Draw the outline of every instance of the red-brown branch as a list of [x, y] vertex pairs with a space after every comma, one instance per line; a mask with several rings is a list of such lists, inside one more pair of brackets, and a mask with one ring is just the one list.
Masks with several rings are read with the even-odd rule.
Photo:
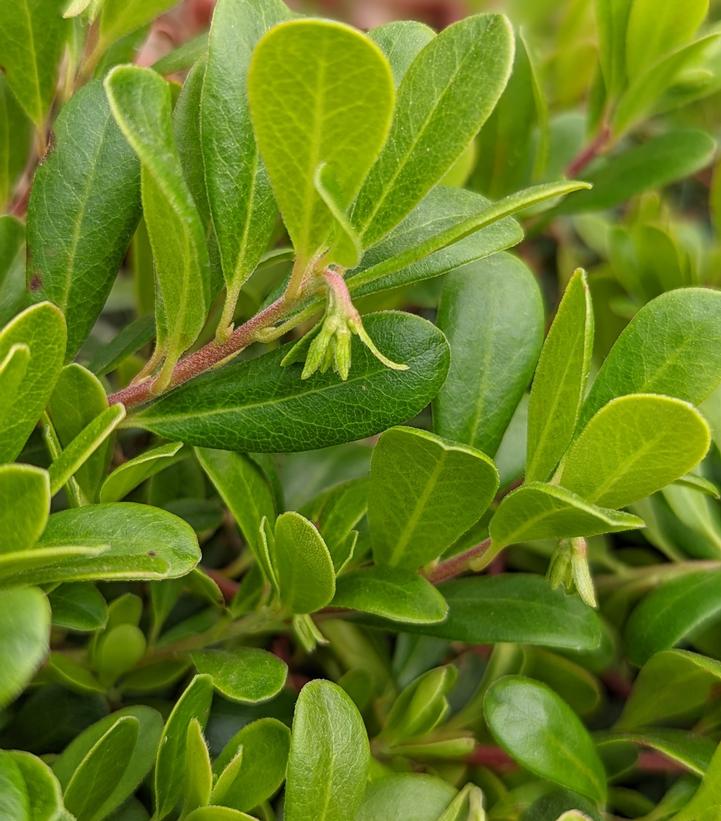
[[596, 137], [575, 157], [567, 167], [566, 174], [569, 179], [575, 179], [606, 147], [611, 135], [611, 131], [610, 126], [604, 125], [600, 130]]
[[479, 557], [490, 547], [491, 541], [489, 538], [471, 548], [436, 565], [427, 575], [428, 580], [435, 585], [454, 578], [468, 570], [470, 562]]

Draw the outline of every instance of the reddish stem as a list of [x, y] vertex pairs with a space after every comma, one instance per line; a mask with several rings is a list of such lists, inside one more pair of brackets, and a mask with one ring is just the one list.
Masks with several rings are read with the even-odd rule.
[[477, 745], [472, 752], [466, 759], [466, 763], [478, 766], [484, 766], [496, 770], [503, 771], [516, 770], [517, 766], [511, 757], [500, 748], [492, 745]]
[[567, 177], [572, 179], [578, 176], [605, 148], [611, 136], [611, 130], [609, 125], [605, 124], [600, 130], [596, 137], [574, 158], [567, 168], [566, 173]]
[[465, 572], [468, 568], [470, 562], [479, 557], [490, 547], [491, 539], [489, 538], [471, 548], [436, 565], [427, 575], [428, 580], [434, 584], [438, 584], [453, 578]]

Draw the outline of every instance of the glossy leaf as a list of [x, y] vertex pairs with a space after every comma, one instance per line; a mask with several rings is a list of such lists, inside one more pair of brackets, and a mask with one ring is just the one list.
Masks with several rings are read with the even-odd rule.
[[531, 379], [541, 348], [543, 336], [543, 306], [537, 283], [531, 271], [518, 258], [502, 253], [452, 274], [446, 279], [438, 312], [438, 325], [447, 336], [451, 349], [451, 364], [448, 377], [434, 403], [434, 430], [448, 439], [469, 444], [490, 455], [495, 454], [512, 416]]
[[[280, 362], [290, 349], [286, 346], [251, 361], [234, 364], [199, 377], [134, 415], [133, 422], [163, 436], [201, 446], [241, 451], [273, 452], [306, 450], [363, 438], [412, 417], [428, 404], [444, 380], [448, 364], [448, 347], [442, 334], [428, 322], [413, 316], [388, 312], [364, 317], [364, 325], [380, 349], [395, 361], [409, 364], [409, 370], [400, 372], [385, 368], [355, 337], [352, 346], [353, 369], [346, 383], [329, 373], [301, 381], [299, 377], [302, 366], [296, 365], [280, 369]], [[362, 390], [367, 411], [359, 417], [354, 406], [358, 392]]]
[[366, 730], [358, 710], [345, 692], [335, 684], [322, 680], [315, 680], [304, 686], [296, 703], [292, 730], [285, 795], [285, 818], [289, 821], [304, 821], [311, 816], [318, 821], [343, 821], [354, 816], [362, 801], [367, 779], [370, 755]]
[[610, 507], [622, 507], [647, 496], [679, 478], [696, 466], [705, 455], [711, 442], [707, 422], [690, 404], [674, 398], [650, 394], [631, 394], [610, 401], [594, 416], [575, 441], [566, 455], [560, 479], [561, 484], [592, 503]]
[[535, 374], [529, 402], [526, 480], [530, 482], [549, 479], [572, 439], [585, 391], [593, 348], [594, 323], [590, 292], [584, 272], [579, 269], [569, 282], [543, 347]]
[[138, 221], [140, 206], [140, 174], [138, 161], [114, 120], [101, 82], [96, 80], [83, 87], [64, 107], [54, 126], [54, 148], [35, 174], [28, 211], [29, 277], [38, 296], [50, 300], [62, 310], [68, 323], [67, 357], [72, 359], [90, 332], [105, 303]]
[[659, 729], [639, 732], [614, 735], [609, 738], [609, 744], [625, 741], [658, 751], [667, 758], [678, 763], [683, 767], [697, 775], [703, 776], [708, 768], [716, 746], [715, 742], [711, 739], [678, 729]]
[[508, 79], [513, 59], [513, 38], [509, 23], [502, 15], [474, 15], [448, 27], [425, 46], [406, 73], [400, 85], [393, 123], [387, 142], [359, 194], [353, 213], [353, 222], [367, 247], [374, 245], [404, 218], [441, 179], [476, 134], [493, 109]]
[[400, 20], [384, 24], [368, 31], [368, 35], [382, 50], [390, 64], [396, 86], [400, 83], [415, 58], [434, 37], [435, 33], [428, 25], [412, 20]]
[[199, 674], [208, 674], [212, 679], [214, 687], [225, 697], [233, 701], [244, 703], [255, 703], [265, 701], [277, 695], [284, 685], [287, 673], [287, 665], [276, 656], [263, 650], [250, 647], [239, 647], [232, 650], [210, 650], [193, 653], [191, 658]]
[[39, 758], [27, 752], [1, 750], [0, 755], [0, 793], [2, 800], [0, 806], [7, 818], [16, 821], [54, 821], [62, 818], [63, 804], [60, 786], [49, 767]]
[[4, 706], [14, 699], [26, 685], [42, 662], [48, 652], [50, 625], [50, 609], [44, 594], [38, 588], [20, 588], [4, 591], [0, 597], [0, 657], [3, 661], [2, 670], [0, 674], [0, 705]]
[[491, 460], [478, 450], [443, 440], [437, 436], [418, 429], [397, 427], [382, 434], [374, 450], [371, 466], [368, 515], [372, 537], [374, 558], [378, 564], [401, 567], [414, 570], [437, 558], [481, 517], [491, 502], [498, 487], [498, 474]]
[[277, 25], [261, 39], [253, 54], [248, 79], [250, 106], [257, 141], [268, 170], [279, 207], [301, 265], [306, 266], [318, 251], [330, 245], [328, 261], [348, 264], [335, 256], [337, 237], [331, 237], [334, 220], [313, 184], [318, 167], [326, 163], [334, 177], [338, 205], [344, 212], [351, 203], [386, 138], [393, 110], [394, 90], [390, 67], [377, 46], [354, 29], [339, 23], [317, 20], [294, 20]]
[[447, 605], [440, 592], [424, 578], [416, 573], [402, 568], [377, 566], [340, 576], [336, 584], [336, 592], [332, 602], [332, 606], [352, 609], [373, 614], [398, 622], [422, 624], [443, 621], [448, 611]]
[[541, 683], [519, 676], [506, 676], [493, 683], [485, 696], [484, 711], [489, 728], [499, 744], [525, 768], [545, 779], [552, 781], [590, 798], [600, 804], [604, 802], [606, 794], [606, 775], [593, 743], [587, 731], [570, 707], [549, 688]]
[[46, 471], [29, 465], [13, 464], [15, 465], [0, 465], [0, 553], [20, 551], [33, 547], [42, 534], [46, 524], [50, 507], [49, 479]]
[[558, 539], [582, 536], [588, 537], [644, 527], [644, 522], [636, 516], [610, 509], [601, 508], [587, 502], [579, 496], [559, 486], [537, 482], [533, 482], [521, 487], [504, 497], [490, 522], [490, 532], [495, 549], [511, 544], [539, 539]]
[[183, 446], [180, 442], [171, 442], [146, 451], [131, 459], [119, 466], [105, 479], [100, 490], [99, 501], [105, 503], [118, 501], [122, 499], [146, 480], [186, 457], [184, 453], [180, 453]]
[[714, 821], [721, 810], [721, 744], [715, 752], [701, 784], [697, 791], [693, 796], [674, 817], [674, 821]]

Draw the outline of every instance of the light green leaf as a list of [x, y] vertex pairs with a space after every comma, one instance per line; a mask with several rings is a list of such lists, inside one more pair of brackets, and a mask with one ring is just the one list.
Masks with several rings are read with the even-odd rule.
[[196, 719], [202, 728], [206, 724], [210, 710], [213, 692], [211, 676], [206, 675], [196, 675], [175, 704], [166, 723], [158, 748], [154, 774], [155, 818], [162, 819], [172, 812], [182, 795], [185, 772], [185, 756], [187, 745], [188, 728], [192, 720]]
[[699, 788], [693, 796], [673, 818], [676, 821], [715, 821], [721, 811], [721, 744], [716, 750]]
[[522, 766], [542, 778], [552, 781], [602, 804], [606, 796], [606, 775], [593, 743], [587, 731], [571, 708], [546, 685], [520, 676], [506, 676], [493, 683], [485, 696], [484, 711], [489, 728], [498, 743]]
[[[332, 373], [318, 374], [304, 381], [299, 380], [301, 365], [279, 368], [292, 343], [251, 361], [237, 363], [200, 376], [135, 414], [131, 421], [162, 436], [196, 445], [246, 452], [287, 452], [313, 449], [369, 436], [414, 416], [430, 402], [444, 380], [448, 365], [448, 346], [441, 332], [425, 320], [407, 314], [388, 312], [363, 317], [365, 328], [383, 352], [395, 361], [408, 364], [410, 369], [401, 372], [387, 369], [354, 337], [352, 345], [353, 370], [348, 381], [342, 382]], [[363, 395], [365, 411], [361, 416], [357, 412], [357, 398], [360, 391]]]
[[29, 297], [26, 287], [26, 266], [25, 225], [14, 217], [9, 215], [0, 215], [0, 322], [5, 323], [9, 321], [29, 303]]
[[400, 83], [414, 60], [421, 51], [435, 36], [435, 32], [428, 25], [412, 20], [399, 20], [382, 25], [369, 31], [368, 36], [378, 45], [385, 55], [391, 67], [396, 87]]
[[68, 325], [67, 358], [72, 359], [90, 332], [105, 303], [138, 221], [140, 209], [140, 174], [138, 161], [114, 120], [101, 82], [96, 79], [80, 89], [63, 108], [53, 127], [55, 147], [36, 171], [28, 209], [29, 280], [33, 281], [36, 295], [51, 301], [63, 311]]
[[594, 325], [593, 308], [585, 273], [579, 269], [570, 280], [544, 344], [534, 377], [529, 403], [526, 480], [530, 482], [549, 479], [572, 439], [585, 391], [593, 349]]
[[458, 792], [448, 782], [438, 777], [417, 773], [389, 774], [371, 781], [366, 791], [363, 802], [354, 821], [387, 821], [392, 818], [396, 821], [438, 821], [439, 817], [453, 800]]
[[30, 352], [30, 359], [22, 381], [18, 388], [15, 400], [7, 407], [0, 403], [0, 462], [12, 461], [21, 451], [46, 405], [61, 370], [66, 344], [65, 324], [62, 313], [54, 306], [46, 302], [28, 308], [13, 319], [0, 333], [0, 363], [4, 360], [14, 346], [19, 344], [27, 346]]
[[644, 527], [644, 522], [636, 516], [614, 510], [598, 507], [562, 487], [533, 481], [512, 492], [504, 498], [491, 520], [490, 529], [494, 551], [511, 544], [540, 539], [557, 539], [581, 536], [588, 537]]
[[632, 4], [631, 0], [596, 0], [595, 7], [597, 25], [598, 29], [600, 60], [607, 97], [613, 99], [617, 97], [622, 90], [626, 82], [626, 37], [629, 15]]
[[354, 529], [367, 513], [368, 480], [365, 476], [338, 484], [323, 492], [310, 503], [302, 508], [300, 512], [315, 523], [331, 553], [336, 571], [340, 572], [350, 558], [348, 554], [349, 543], [353, 538]]
[[270, 555], [281, 602], [295, 614], [311, 613], [327, 605], [332, 599], [335, 592], [335, 572], [331, 556], [321, 535], [312, 523], [296, 512], [286, 512], [276, 519], [274, 535], [270, 549]]
[[9, 87], [28, 116], [38, 127], [42, 124], [54, 96], [60, 60], [68, 31], [68, 23], [62, 18], [62, 5], [55, 0], [14, 0], [0, 7], [0, 52], [4, 71]]
[[400, 85], [393, 123], [387, 142], [359, 194], [353, 213], [353, 222], [367, 247], [374, 245], [405, 217], [442, 178], [476, 134], [493, 109], [509, 77], [513, 56], [513, 35], [507, 19], [501, 15], [474, 15], [448, 27], [425, 46], [406, 73]]
[[638, 732], [612, 734], [601, 738], [597, 745], [601, 751], [635, 745], [657, 751], [669, 760], [677, 763], [687, 770], [702, 777], [708, 768], [716, 747], [716, 742], [709, 738], [679, 729], [652, 729]]
[[258, 821], [255, 817], [227, 807], [210, 805], [205, 807], [201, 807], [196, 809], [186, 816], [184, 816], [184, 821]]
[[65, 510], [51, 515], [41, 539], [32, 551], [5, 555], [0, 562], [0, 577], [3, 585], [11, 584], [118, 579], [164, 579], [186, 575], [198, 562], [200, 555], [196, 536], [191, 527], [181, 519], [163, 510], [133, 503], [116, 503]]
[[38, 588], [20, 588], [3, 591], [0, 597], [0, 658], [2, 662], [0, 677], [0, 706], [4, 706], [14, 699], [26, 685], [42, 662], [48, 651], [50, 626], [50, 609], [45, 595]]
[[434, 403], [434, 429], [445, 438], [471, 445], [492, 455], [497, 451], [504, 432], [531, 379], [542, 345], [544, 325], [543, 306], [536, 278], [525, 264], [509, 254], [500, 254], [454, 273], [446, 279], [438, 312], [438, 325], [448, 338], [452, 354], [449, 375]]
[[0, 750], [0, 794], [2, 802], [0, 806], [6, 818], [15, 821], [60, 821], [63, 817], [63, 803], [60, 785], [50, 769], [41, 759], [27, 752], [14, 750], [12, 751]]
[[172, 130], [170, 85], [152, 70], [130, 66], [119, 66], [112, 70], [104, 82], [112, 112], [121, 130], [141, 161], [142, 190], [144, 215], [153, 250], [160, 307], [155, 313], [158, 324], [158, 343], [167, 355], [168, 368], [196, 339], [205, 322], [209, 296], [209, 262], [204, 229], [194, 201], [186, 184]]
[[206, 806], [210, 801], [213, 779], [210, 756], [200, 723], [194, 717], [188, 725], [185, 755], [185, 775], [183, 791], [183, 802], [182, 817], [199, 807]]
[[289, 821], [306, 821], [311, 817], [316, 821], [344, 821], [355, 816], [362, 800], [367, 780], [370, 755], [367, 733], [362, 719], [351, 699], [339, 686], [324, 680], [314, 680], [304, 686], [296, 703], [292, 730], [285, 796], [285, 818]]
[[393, 110], [394, 88], [390, 67], [378, 47], [359, 32], [340, 23], [316, 20], [294, 20], [277, 25], [261, 39], [253, 54], [248, 79], [250, 106], [257, 141], [268, 169], [277, 200], [301, 267], [305, 267], [317, 252], [330, 246], [328, 261], [335, 262], [332, 218], [314, 186], [314, 176], [319, 165], [326, 163], [333, 173], [337, 187], [339, 207], [344, 210], [350, 205], [386, 138]]
[[210, 650], [193, 653], [191, 657], [198, 673], [211, 676], [215, 689], [230, 700], [242, 703], [258, 703], [272, 698], [280, 692], [284, 685], [287, 673], [287, 666], [280, 658], [264, 650], [250, 647], [238, 647], [232, 650]]
[[276, 209], [268, 177], [256, 146], [247, 99], [247, 74], [253, 48], [267, 29], [287, 18], [289, 13], [282, 0], [220, 0], [215, 7], [208, 44], [208, 57], [203, 84], [200, 113], [205, 179], [213, 224], [218, 241], [224, 278], [231, 299], [255, 268], [268, 246], [275, 223]]
[[87, 583], [70, 583], [60, 585], [50, 592], [48, 596], [52, 612], [52, 625], [68, 629], [85, 632], [91, 632], [105, 626], [108, 616], [108, 609], [105, 599], [94, 585]]
[[631, 394], [610, 401], [597, 412], [572, 445], [565, 458], [560, 480], [562, 485], [590, 502], [607, 507], [622, 507], [647, 496], [679, 478], [696, 466], [705, 455], [710, 445], [710, 432], [706, 421], [690, 404], [675, 398], [652, 394]]
[[[227, 744], [215, 763], [215, 769], [219, 774], [211, 799], [238, 810], [250, 810], [272, 797], [284, 781], [290, 744], [290, 732], [286, 725], [274, 718], [261, 718], [241, 728]], [[243, 758], [228, 783], [222, 783], [223, 778], [239, 755]], [[220, 795], [221, 785], [224, 791]]]
[[0, 465], [0, 553], [5, 553], [25, 550], [34, 546], [45, 528], [50, 508], [49, 478], [46, 471], [30, 465], [12, 464], [14, 465]]
[[656, 393], [670, 395], [697, 405], [709, 397], [721, 382], [721, 293], [709, 289], [691, 288], [670, 291], [649, 302], [639, 311], [620, 335], [599, 371], [581, 411], [580, 425], [585, 425], [596, 412], [613, 398], [632, 393]]
[[108, 438], [125, 416], [125, 408], [121, 405], [114, 405], [107, 408], [81, 431], [52, 463], [49, 469], [51, 495], [57, 493], [78, 470]]
[[336, 584], [336, 592], [331, 604], [335, 607], [348, 608], [377, 615], [398, 622], [422, 624], [442, 621], [447, 615], [448, 607], [440, 592], [423, 577], [414, 572], [401, 568], [376, 566], [340, 576]]
[[181, 442], [170, 442], [142, 453], [119, 466], [105, 479], [100, 490], [99, 500], [104, 503], [119, 501], [129, 494], [133, 490], [149, 478], [176, 463], [186, 458], [186, 452], [180, 453], [183, 446]]
[[368, 515], [375, 561], [379, 564], [401, 567], [414, 570], [437, 558], [481, 517], [490, 504], [498, 487], [498, 474], [492, 460], [473, 448], [448, 442], [433, 434], [418, 429], [397, 427], [382, 434], [374, 450], [371, 466]]
[[176, 0], [103, 0], [102, 11], [100, 19], [100, 34], [101, 42], [99, 46], [104, 50], [113, 42], [141, 28], [175, 4]]

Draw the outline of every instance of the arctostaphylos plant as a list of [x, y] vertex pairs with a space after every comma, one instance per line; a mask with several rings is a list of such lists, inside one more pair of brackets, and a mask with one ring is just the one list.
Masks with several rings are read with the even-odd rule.
[[[509, 18], [479, 0], [438, 33], [421, 22], [391, 22], [369, 31], [289, 10], [281, 0], [218, 0], [207, 32], [192, 29], [170, 0], [4, 0], [0, 4], [0, 241], [0, 765], [0, 818], [4, 821], [233, 821], [568, 821], [614, 819], [721, 820], [721, 507], [721, 291], [721, 174], [709, 173], [721, 124], [721, 29], [707, 0], [514, 0]], [[186, 36], [153, 64], [153, 48], [180, 25]], [[361, 9], [347, 3], [334, 11], [355, 21]]]

